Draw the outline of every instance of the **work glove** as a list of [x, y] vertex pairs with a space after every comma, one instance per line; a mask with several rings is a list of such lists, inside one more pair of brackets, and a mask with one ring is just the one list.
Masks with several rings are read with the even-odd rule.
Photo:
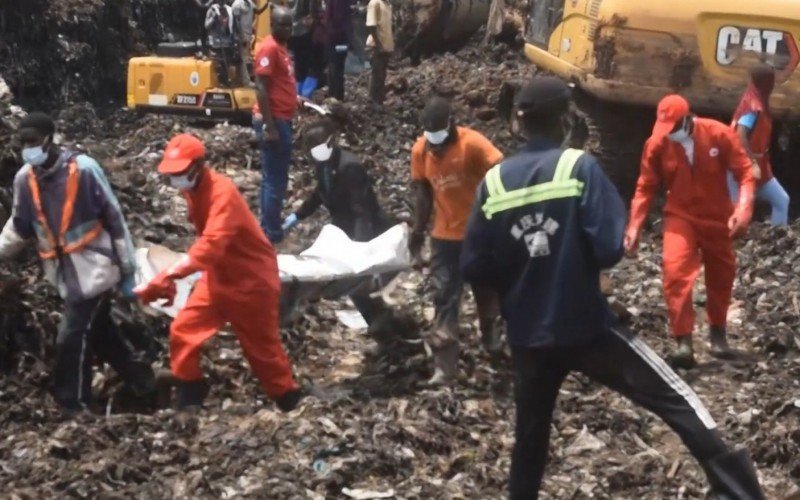
[[639, 239], [639, 228], [630, 227], [625, 230], [623, 245], [626, 255], [630, 258], [634, 258], [638, 255]]
[[297, 215], [294, 212], [284, 219], [282, 226], [282, 231], [288, 231], [298, 224], [299, 220]]
[[146, 305], [162, 299], [166, 300], [165, 306], [171, 306], [177, 293], [177, 289], [173, 279], [168, 273], [168, 271], [163, 271], [147, 284], [134, 288], [133, 291], [142, 303]]
[[131, 300], [136, 300], [138, 296], [134, 292], [134, 288], [136, 287], [135, 274], [131, 273], [132, 274], [123, 275], [120, 282], [120, 292], [123, 298]]

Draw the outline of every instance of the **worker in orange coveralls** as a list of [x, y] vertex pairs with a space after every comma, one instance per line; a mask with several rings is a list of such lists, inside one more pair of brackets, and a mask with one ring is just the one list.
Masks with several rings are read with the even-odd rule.
[[187, 256], [169, 269], [160, 273], [149, 283], [135, 290], [142, 302], [147, 304], [160, 299], [173, 300], [176, 293], [174, 281], [197, 272], [203, 272], [186, 304], [172, 323], [170, 333], [170, 356], [172, 373], [177, 381], [178, 407], [201, 406], [208, 389], [200, 369], [201, 346], [229, 322], [253, 371], [267, 395], [274, 400], [282, 411], [292, 411], [304, 395], [293, 378], [291, 366], [279, 337], [279, 302], [280, 284], [275, 251], [247, 206], [246, 202], [230, 179], [210, 169], [205, 163], [205, 148], [202, 142], [188, 133], [174, 136], [167, 146], [157, 172], [167, 176], [171, 185], [183, 192], [189, 206], [189, 217], [195, 225], [199, 238], [190, 248]]
[[[629, 256], [635, 256], [642, 225], [659, 187], [663, 185], [666, 190], [666, 203], [664, 207], [663, 264], [663, 283], [672, 333], [679, 345], [672, 362], [678, 367], [688, 368], [694, 365], [692, 339], [695, 317], [692, 301], [692, 289], [700, 270], [701, 260], [705, 268], [705, 281], [707, 292], [707, 312], [710, 325], [711, 354], [720, 357], [730, 355], [726, 334], [727, 315], [735, 274], [735, 259], [732, 240], [745, 232], [752, 216], [755, 181], [751, 172], [752, 162], [734, 131], [722, 123], [692, 115], [687, 100], [677, 95], [668, 95], [659, 104], [653, 134], [645, 144], [639, 177], [624, 241], [625, 249]], [[741, 188], [738, 204], [734, 207], [729, 198], [726, 177], [730, 170]]]

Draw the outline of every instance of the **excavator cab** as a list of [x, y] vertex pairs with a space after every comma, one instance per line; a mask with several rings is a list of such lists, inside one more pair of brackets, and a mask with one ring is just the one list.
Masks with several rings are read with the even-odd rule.
[[[216, 68], [216, 63], [205, 51], [203, 46], [195, 42], [182, 41], [160, 43], [154, 55], [131, 58], [128, 63], [127, 84], [127, 107], [138, 112], [172, 114], [246, 121], [256, 101], [256, 93], [253, 87], [240, 85], [239, 78], [231, 79], [232, 85], [225, 86], [220, 83]], [[254, 19], [254, 41], [251, 51], [270, 33], [270, 10], [268, 9]], [[263, 6], [270, 0], [256, 0], [257, 9]]]

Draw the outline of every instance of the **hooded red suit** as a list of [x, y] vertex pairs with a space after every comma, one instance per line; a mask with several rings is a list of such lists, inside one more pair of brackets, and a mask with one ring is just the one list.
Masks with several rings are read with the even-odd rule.
[[[638, 234], [659, 187], [663, 185], [666, 190], [666, 204], [664, 208], [663, 283], [673, 336], [691, 335], [694, 326], [695, 315], [692, 303], [692, 288], [699, 273], [701, 261], [706, 266], [707, 312], [711, 326], [725, 327], [735, 272], [735, 259], [728, 222], [735, 215], [745, 229], [752, 214], [752, 200], [755, 187], [750, 167], [751, 162], [738, 138], [730, 128], [714, 120], [695, 118], [692, 136], [694, 143], [694, 162], [690, 165], [684, 147], [665, 136], [649, 139], [645, 145], [641, 166], [641, 171], [632, 205], [628, 233]], [[741, 186], [741, 195], [735, 211], [728, 194], [726, 176], [729, 169]]]

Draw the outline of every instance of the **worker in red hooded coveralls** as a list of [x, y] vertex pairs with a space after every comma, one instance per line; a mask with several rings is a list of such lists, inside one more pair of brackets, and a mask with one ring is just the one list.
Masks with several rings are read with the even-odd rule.
[[[759, 64], [753, 68], [750, 74], [750, 83], [742, 97], [734, 115], [732, 125], [739, 136], [754, 165], [753, 174], [757, 184], [756, 199], [763, 200], [769, 203], [772, 210], [770, 218], [772, 226], [787, 225], [790, 197], [773, 175], [769, 149], [772, 140], [773, 120], [769, 106], [769, 100], [775, 85], [775, 70], [767, 64]], [[738, 187], [733, 177], [729, 175], [729, 189], [735, 203], [738, 198]]]
[[176, 292], [174, 281], [198, 272], [202, 274], [186, 304], [173, 321], [170, 332], [170, 359], [172, 373], [177, 380], [178, 407], [201, 406], [207, 390], [200, 367], [201, 346], [229, 322], [253, 371], [267, 395], [274, 400], [282, 411], [290, 411], [296, 407], [303, 394], [293, 377], [290, 363], [282, 345], [279, 333], [279, 303], [280, 283], [275, 252], [237, 188], [230, 179], [206, 166], [204, 144], [190, 134], [181, 134], [169, 141], [158, 169], [159, 173], [167, 176], [171, 185], [182, 192], [188, 203], [188, 212], [199, 236], [182, 260], [135, 291], [145, 304], [161, 299], [173, 300]]
[[[692, 298], [692, 290], [702, 262], [705, 268], [705, 279], [712, 354], [723, 357], [731, 352], [728, 346], [726, 332], [727, 315], [735, 274], [735, 258], [732, 241], [746, 231], [752, 216], [752, 203], [755, 184], [752, 172], [752, 162], [734, 131], [723, 123], [694, 116], [686, 100], [677, 95], [668, 95], [659, 104], [653, 134], [646, 142], [641, 163], [641, 170], [631, 208], [630, 220], [624, 238], [625, 249], [629, 256], [635, 256], [643, 223], [660, 186], [666, 189], [663, 237], [663, 283], [672, 334], [677, 339], [678, 347], [673, 359], [675, 366], [688, 368], [694, 364], [692, 337], [695, 320]], [[740, 196], [735, 208], [729, 199], [726, 176], [729, 170], [740, 185]]]

